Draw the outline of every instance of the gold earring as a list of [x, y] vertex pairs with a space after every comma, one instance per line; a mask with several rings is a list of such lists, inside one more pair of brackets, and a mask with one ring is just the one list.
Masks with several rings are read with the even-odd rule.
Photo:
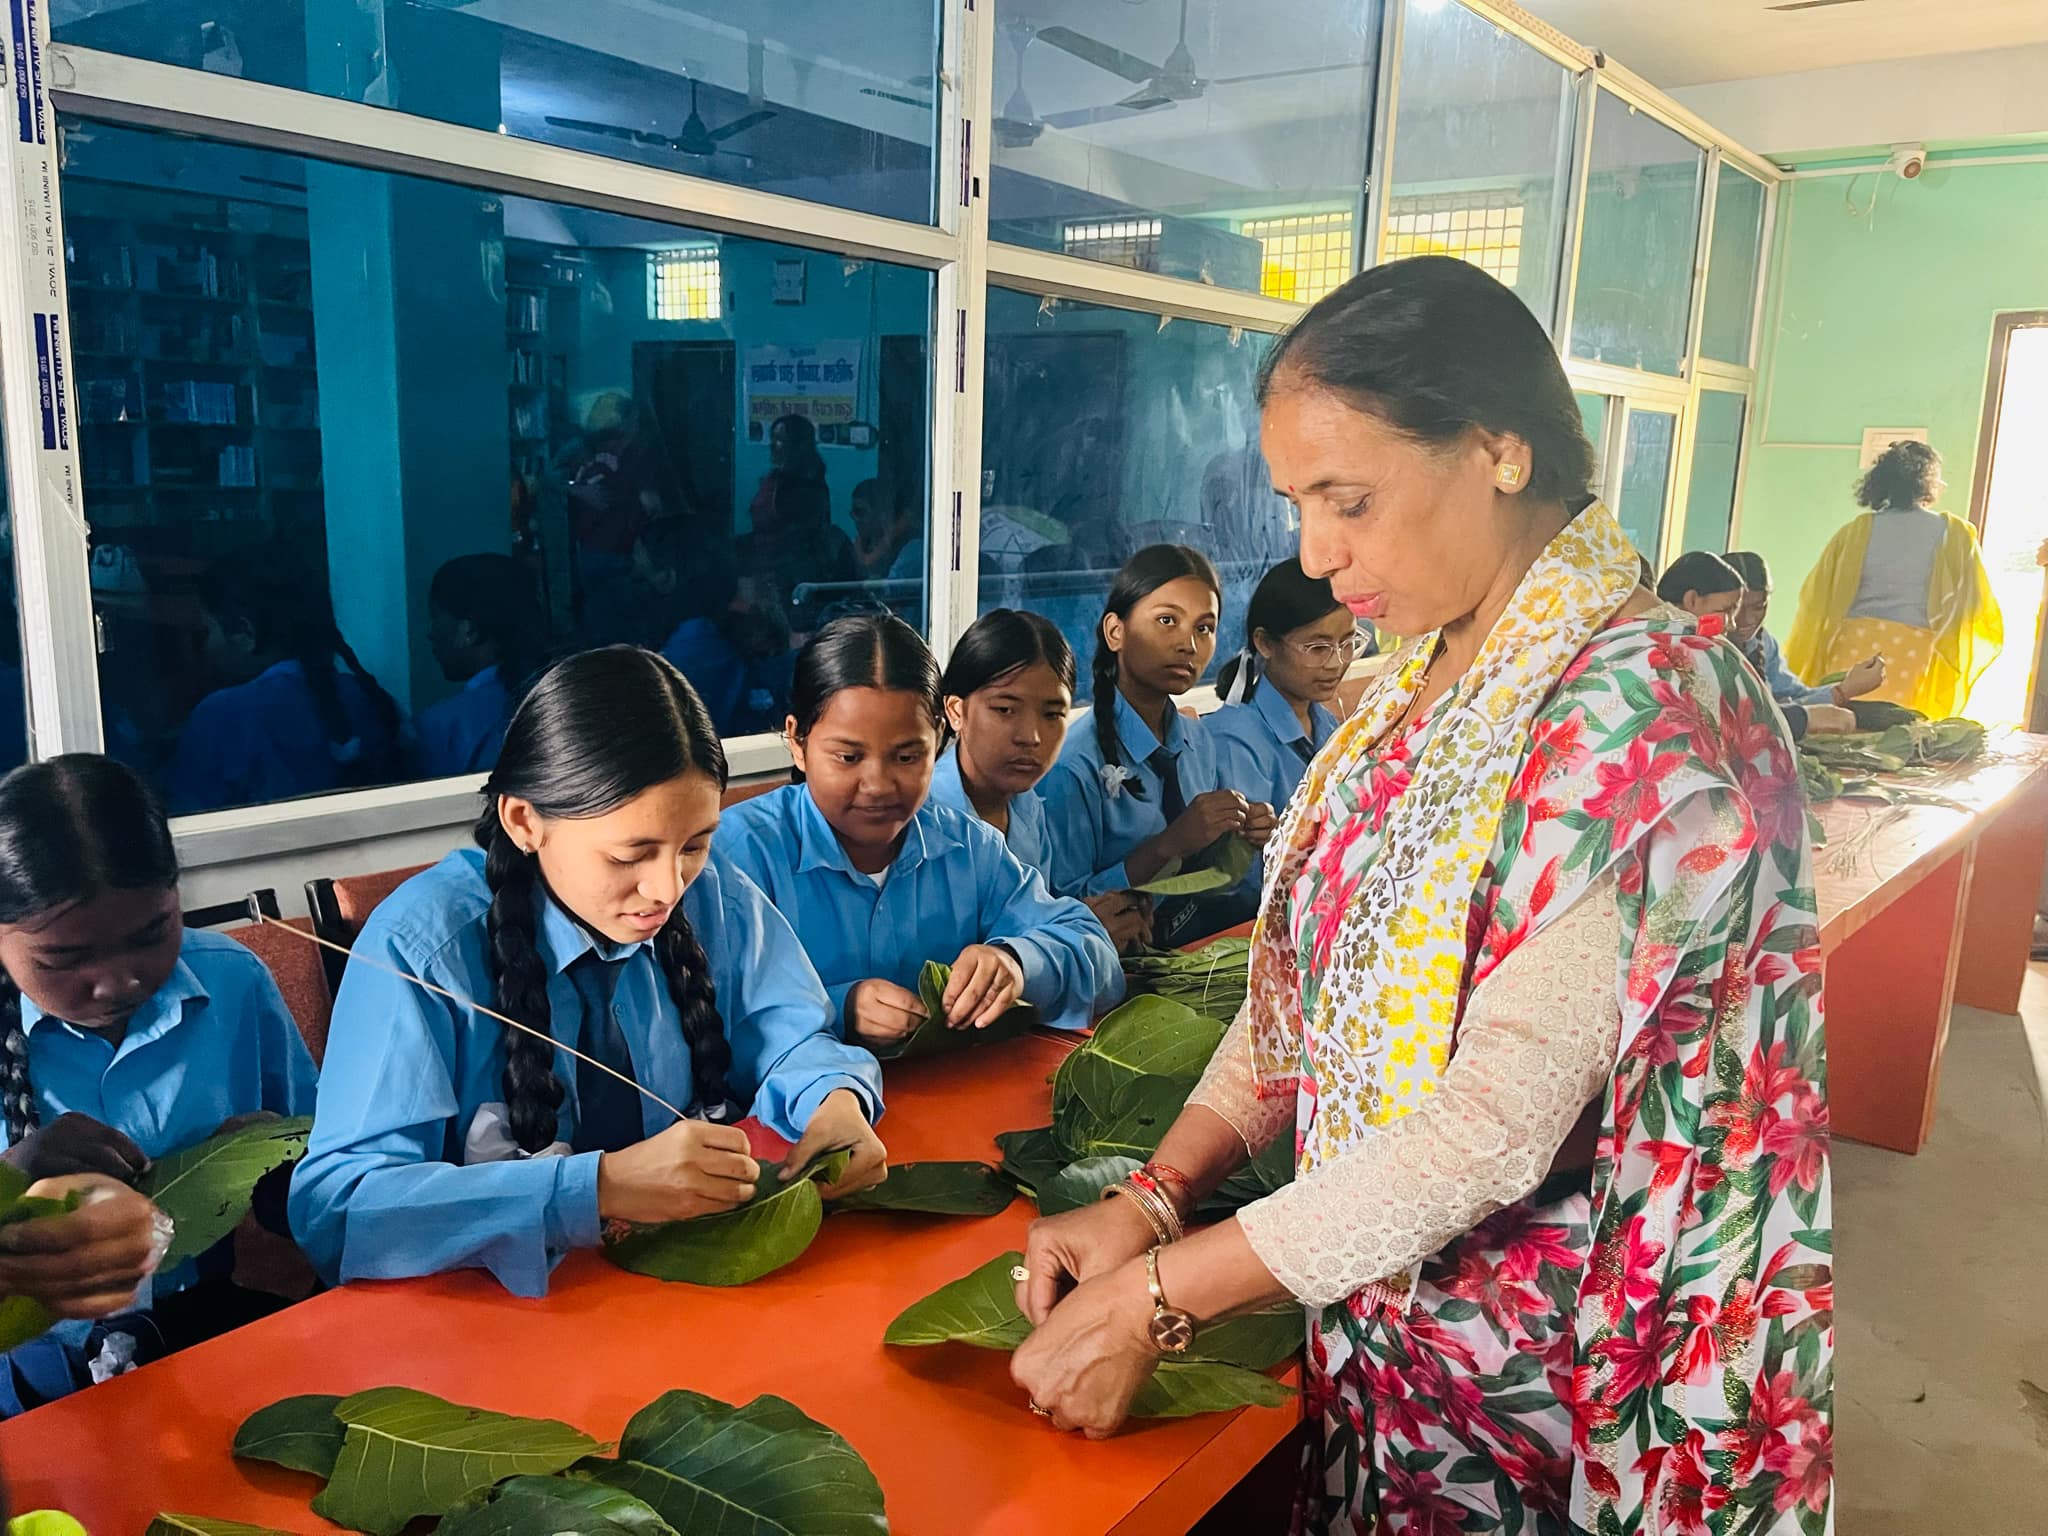
[[1512, 463], [1502, 463], [1497, 468], [1496, 479], [1499, 486], [1510, 489], [1520, 486], [1523, 476], [1523, 470], [1520, 465]]

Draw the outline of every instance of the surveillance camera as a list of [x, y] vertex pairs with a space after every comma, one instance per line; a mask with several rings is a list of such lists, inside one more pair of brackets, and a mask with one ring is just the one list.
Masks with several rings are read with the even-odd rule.
[[1887, 168], [1902, 179], [1910, 181], [1919, 178], [1926, 168], [1927, 154], [1924, 145], [1901, 145], [1893, 147]]

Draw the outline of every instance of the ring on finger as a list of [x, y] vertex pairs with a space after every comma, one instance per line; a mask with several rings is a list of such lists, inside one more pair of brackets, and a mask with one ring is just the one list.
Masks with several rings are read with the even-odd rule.
[[1030, 1270], [1023, 1264], [1013, 1265], [1010, 1271], [1010, 1277], [1015, 1284], [1027, 1284], [1031, 1277]]
[[1040, 1405], [1033, 1399], [1029, 1404], [1030, 1409], [1033, 1414], [1048, 1420], [1053, 1418], [1052, 1412]]

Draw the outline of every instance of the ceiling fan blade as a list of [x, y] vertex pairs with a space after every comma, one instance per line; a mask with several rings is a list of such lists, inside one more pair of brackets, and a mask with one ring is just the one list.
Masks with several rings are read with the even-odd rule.
[[1142, 111], [1121, 102], [1097, 107], [1047, 114], [1039, 120], [1043, 125], [1063, 130], [1117, 121], [1140, 115]]
[[711, 131], [709, 137], [714, 144], [721, 143], [765, 122], [779, 115], [771, 109], [751, 113]]
[[1067, 28], [1055, 26], [1037, 32], [1037, 39], [1136, 84], [1145, 84], [1163, 73], [1160, 66]]
[[1209, 79], [1203, 83], [1209, 85], [1224, 85], [1361, 70], [1367, 67], [1363, 62], [1351, 62], [1299, 67], [1291, 69], [1260, 72]]
[[585, 120], [549, 116], [544, 120], [550, 125], [596, 135], [611, 137], [657, 147], [668, 147], [671, 141], [661, 135], [618, 125]]

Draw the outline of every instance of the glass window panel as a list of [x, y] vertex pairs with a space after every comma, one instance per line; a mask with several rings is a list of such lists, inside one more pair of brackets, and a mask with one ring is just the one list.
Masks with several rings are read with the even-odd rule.
[[1447, 253], [1473, 262], [1514, 288], [1548, 328], [1555, 313], [1575, 93], [1570, 72], [1462, 5], [1407, 0], [1385, 258]]
[[1720, 552], [1727, 550], [1737, 489], [1747, 397], [1740, 393], [1705, 389], [1700, 400], [1684, 526], [1684, 549]]
[[1253, 587], [1269, 565], [1298, 554], [1296, 524], [1290, 503], [1273, 492], [1257, 439], [1254, 374], [1273, 338], [1263, 334], [1107, 307], [990, 289], [981, 525], [980, 609], [1027, 608], [1052, 616], [1087, 666], [1106, 591], [1117, 568], [1134, 550], [1156, 542], [1188, 543], [1215, 559], [1226, 586], [1218, 661], [1243, 646], [1243, 614]]
[[[95, 538], [94, 590], [106, 637], [100, 676], [108, 739], [186, 811], [487, 767], [497, 715], [462, 690], [501, 651], [506, 674], [523, 674], [542, 652], [624, 640], [662, 647], [693, 677], [728, 735], [780, 728], [791, 650], [838, 606], [885, 603], [921, 625], [932, 280], [927, 272], [167, 134], [67, 120], [64, 192], [86, 503]], [[437, 571], [471, 554], [494, 558], [461, 566], [462, 612], [429, 602]], [[286, 749], [257, 727], [301, 707], [304, 738]], [[293, 699], [261, 712], [244, 685], [264, 678]], [[338, 681], [305, 714], [306, 676]], [[394, 744], [381, 692], [403, 725]]]
[[1284, 298], [1311, 300], [1355, 271], [1355, 233], [1362, 216], [1366, 155], [1375, 86], [1378, 23], [1374, 7], [1327, 0], [1270, 0], [1255, 7], [1227, 0], [1160, 0], [1110, 5], [1094, 0], [1000, 0], [991, 160], [992, 239]]
[[1679, 375], [1685, 354], [1704, 182], [1705, 152], [1688, 139], [1603, 90], [1596, 111], [1573, 319], [1572, 356], [1669, 375]]
[[1762, 183], [1724, 161], [1718, 174], [1715, 218], [1702, 328], [1701, 349], [1703, 357], [1740, 366], [1749, 365], [1761, 259], [1761, 247], [1767, 190]]
[[1604, 497], [1606, 493], [1604, 482], [1607, 459], [1607, 438], [1610, 397], [1592, 392], [1578, 391], [1575, 397], [1581, 412], [1587, 438], [1594, 448], [1596, 459], [1593, 489], [1595, 495]]
[[938, 6], [931, 0], [619, 0], [493, 0], [472, 6], [463, 0], [56, 0], [52, 31], [59, 41], [345, 99], [862, 211], [929, 223], [934, 213]]
[[1616, 512], [1623, 529], [1635, 547], [1655, 565], [1661, 561], [1663, 522], [1670, 484], [1677, 425], [1676, 414], [1656, 410], [1631, 410], [1627, 419], [1621, 490]]
[[22, 631], [16, 598], [16, 574], [12, 509], [6, 470], [4, 434], [0, 434], [0, 595], [4, 595], [4, 608], [0, 608], [0, 775], [28, 760], [29, 736]]

